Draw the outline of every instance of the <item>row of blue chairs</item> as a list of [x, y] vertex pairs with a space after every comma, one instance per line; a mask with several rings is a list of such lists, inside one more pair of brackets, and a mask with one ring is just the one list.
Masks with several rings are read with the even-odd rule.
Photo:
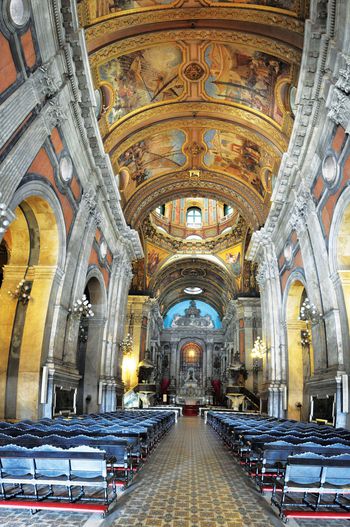
[[348, 499], [350, 492], [350, 431], [343, 429], [335, 429], [328, 426], [260, 416], [216, 412], [208, 412], [207, 421], [226, 443], [240, 464], [254, 480], [259, 490], [272, 493], [271, 502], [278, 507], [281, 518], [285, 520], [289, 517], [308, 518], [326, 518], [331, 519], [350, 518], [350, 503]]
[[44, 508], [98, 512], [106, 514], [117, 495], [117, 486], [125, 487], [129, 485], [134, 475], [141, 467], [147, 456], [175, 422], [174, 412], [165, 411], [152, 412], [142, 411], [121, 411], [110, 413], [88, 415], [70, 418], [44, 419], [34, 422], [28, 420], [16, 423], [0, 422], [0, 507], [29, 508], [34, 511]]

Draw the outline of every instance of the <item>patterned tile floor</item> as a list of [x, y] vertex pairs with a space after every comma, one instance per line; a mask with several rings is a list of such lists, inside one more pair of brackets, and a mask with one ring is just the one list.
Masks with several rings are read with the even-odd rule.
[[[41, 512], [33, 516], [27, 511], [15, 511], [0, 509], [0, 527], [176, 527], [279, 527], [283, 525], [273, 512], [267, 500], [259, 494], [212, 429], [204, 423], [202, 419], [194, 417], [187, 417], [181, 419], [163, 440], [150, 458], [142, 471], [138, 474], [130, 488], [119, 499], [114, 510], [104, 521], [99, 515], [73, 514], [50, 512]], [[288, 527], [349, 527], [350, 523], [345, 521], [299, 521], [289, 520]]]

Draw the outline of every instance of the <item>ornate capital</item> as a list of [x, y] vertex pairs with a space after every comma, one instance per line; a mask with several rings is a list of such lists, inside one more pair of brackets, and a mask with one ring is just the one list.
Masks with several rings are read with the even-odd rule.
[[294, 204], [289, 222], [290, 227], [298, 232], [302, 232], [306, 230], [307, 226], [308, 219], [311, 213], [315, 213], [315, 204], [309, 189], [303, 181], [296, 192], [296, 196]]
[[55, 79], [50, 70], [50, 64], [46, 63], [39, 68], [38, 73], [36, 79], [36, 85], [39, 92], [44, 96], [52, 97], [54, 95], [59, 91], [59, 87], [57, 84]]
[[336, 83], [336, 87], [340, 89], [343, 93], [349, 94], [350, 92], [350, 57], [346, 55], [342, 54], [342, 58], [343, 58], [345, 62], [345, 66], [339, 70], [339, 77]]
[[52, 128], [56, 127], [58, 125], [68, 118], [67, 117], [66, 113], [57, 98], [50, 100], [48, 104], [47, 115], [50, 124]]
[[327, 103], [327, 107], [329, 108], [328, 117], [335, 123], [342, 126], [345, 130], [348, 128], [350, 120], [350, 98], [342, 91], [336, 87], [333, 87], [330, 92], [330, 94]]

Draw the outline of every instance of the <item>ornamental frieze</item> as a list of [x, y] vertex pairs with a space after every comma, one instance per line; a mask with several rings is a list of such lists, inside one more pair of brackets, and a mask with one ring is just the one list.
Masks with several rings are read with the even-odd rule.
[[86, 28], [86, 36], [88, 43], [92, 44], [95, 39], [104, 38], [109, 34], [114, 35], [119, 31], [142, 25], [152, 24], [152, 30], [155, 24], [183, 20], [229, 20], [235, 22], [247, 22], [251, 24], [256, 23], [260, 25], [273, 26], [278, 26], [286, 30], [302, 35], [304, 31], [304, 22], [299, 20], [292, 16], [285, 14], [258, 9], [249, 8], [251, 9], [224, 7], [215, 7], [207, 8], [193, 7], [195, 8], [161, 9], [129, 14], [120, 13], [107, 20], [105, 19], [91, 27]]
[[[269, 49], [269, 54], [292, 64], [300, 65], [301, 57], [301, 51], [289, 45], [271, 38], [231, 30], [201, 29], [194, 29], [163, 31], [131, 37], [111, 44], [100, 49], [89, 56], [90, 65], [92, 70], [108, 60], [152, 46], [167, 42], [196, 41], [220, 42], [238, 44], [249, 47], [261, 52], [265, 52]], [[105, 32], [105, 24], [102, 27]]]

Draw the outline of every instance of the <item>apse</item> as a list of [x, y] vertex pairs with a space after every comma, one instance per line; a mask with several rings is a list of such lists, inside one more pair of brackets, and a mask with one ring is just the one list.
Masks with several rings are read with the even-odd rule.
[[[170, 328], [173, 322], [176, 315], [185, 316], [185, 310], [189, 308], [192, 300], [186, 300], [178, 303], [169, 309], [164, 318], [164, 328]], [[207, 303], [199, 300], [195, 302], [197, 308], [200, 309], [200, 316], [203, 317], [209, 315], [209, 316], [213, 322], [215, 329], [220, 329], [222, 326], [221, 320], [218, 312], [211, 306]]]

